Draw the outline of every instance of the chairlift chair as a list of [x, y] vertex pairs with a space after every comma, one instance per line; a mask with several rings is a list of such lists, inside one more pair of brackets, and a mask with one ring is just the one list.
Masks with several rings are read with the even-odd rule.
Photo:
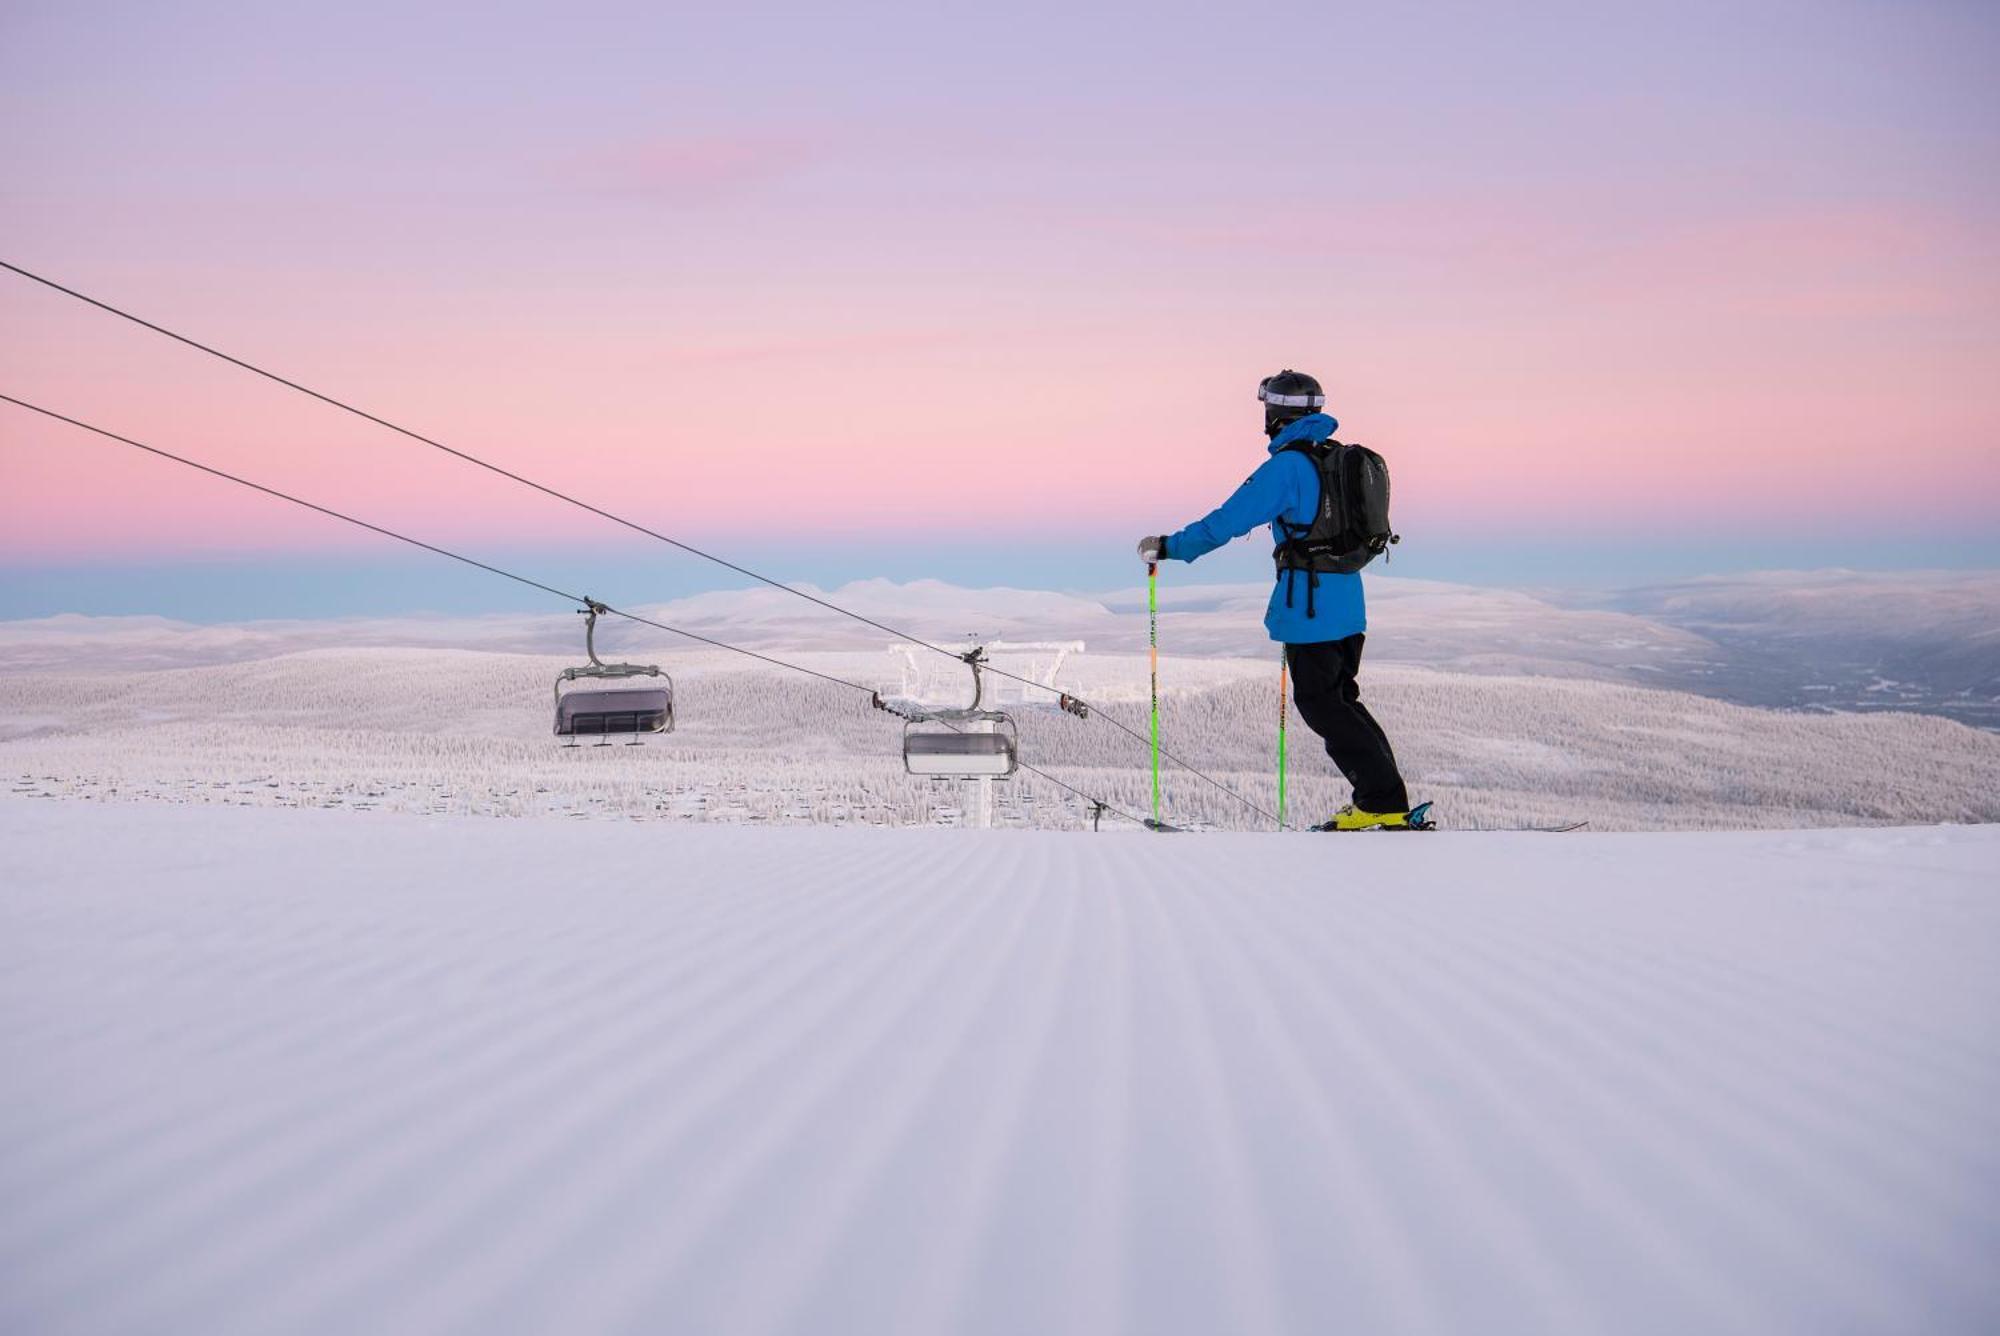
[[966, 708], [943, 709], [906, 715], [902, 753], [908, 774], [941, 779], [990, 779], [1010, 777], [1018, 767], [1018, 728], [1007, 712], [982, 708], [983, 682], [979, 668], [984, 661], [984, 649], [976, 648], [961, 656], [972, 672], [974, 684], [973, 702]]
[[[594, 631], [598, 615], [607, 609], [602, 603], [586, 600], [586, 651], [590, 664], [563, 669], [554, 686], [555, 708], [554, 735], [570, 738], [568, 745], [575, 746], [578, 736], [596, 736], [600, 745], [608, 745], [613, 734], [629, 734], [628, 745], [640, 745], [641, 734], [671, 732], [674, 726], [673, 682], [670, 676], [657, 666], [601, 662], [594, 649]], [[654, 678], [659, 684], [637, 687], [576, 687], [579, 680]]]

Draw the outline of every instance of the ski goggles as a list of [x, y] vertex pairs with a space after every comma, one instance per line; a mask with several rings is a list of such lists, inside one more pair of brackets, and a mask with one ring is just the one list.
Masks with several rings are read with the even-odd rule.
[[1286, 407], [1301, 407], [1316, 408], [1324, 406], [1326, 400], [1323, 393], [1301, 394], [1289, 394], [1273, 393], [1270, 389], [1270, 381], [1275, 377], [1267, 377], [1259, 384], [1257, 398], [1268, 405]]

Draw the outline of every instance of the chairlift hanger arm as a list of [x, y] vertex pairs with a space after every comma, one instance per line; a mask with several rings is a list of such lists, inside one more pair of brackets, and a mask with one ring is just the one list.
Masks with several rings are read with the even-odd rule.
[[983, 700], [983, 680], [981, 674], [981, 669], [986, 660], [983, 646], [976, 646], [959, 657], [970, 668], [973, 680], [974, 694], [969, 710], [975, 713], [981, 711]]
[[619, 662], [608, 664], [602, 661], [594, 647], [594, 634], [599, 615], [614, 610], [585, 594], [577, 614], [586, 616], [586, 653], [589, 661], [587, 665], [566, 668], [559, 673], [554, 689], [559, 708], [563, 695], [563, 685], [585, 679], [621, 679], [644, 676], [664, 679], [670, 700], [673, 689], [673, 679], [656, 665], [647, 665]]
[[580, 615], [586, 615], [586, 652], [591, 664], [598, 667], [603, 667], [594, 648], [594, 633], [599, 615], [606, 610], [605, 605], [585, 595], [584, 599], [585, 607], [578, 610]]

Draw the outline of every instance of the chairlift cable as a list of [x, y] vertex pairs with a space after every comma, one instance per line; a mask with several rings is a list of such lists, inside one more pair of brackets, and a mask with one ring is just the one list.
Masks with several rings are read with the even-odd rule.
[[582, 598], [541, 582], [388, 529], [223, 470], [139, 441], [0, 392], [0, 400], [176, 463], [351, 524], [574, 602], [583, 602]]
[[[556, 596], [574, 604], [588, 605], [591, 599], [407, 535], [178, 454], [145, 443], [0, 392], [3, 401], [159, 457], [424, 550]], [[600, 602], [602, 610], [618, 617], [858, 691], [873, 694], [871, 687], [708, 637]]]
[[[579, 595], [422, 540], [187, 457], [0, 392], [1, 401], [183, 466], [492, 574], [585, 607], [594, 606], [605, 613], [866, 694], [880, 700], [875, 688], [689, 631]], [[1136, 821], [1120, 809], [1031, 764], [1022, 761], [1021, 768], [1089, 803], [1096, 813], [1107, 812]]]
[[[0, 258], [0, 268], [350, 414], [616, 524], [925, 649], [954, 659], [963, 655], [697, 547], [394, 422]], [[1261, 816], [1275, 820], [1270, 812], [1162, 746], [1157, 753]], [[1148, 736], [1106, 714], [1097, 716], [1140, 743], [1152, 745]], [[996, 675], [1036, 688], [1044, 684], [989, 666]], [[1072, 696], [1095, 713], [1091, 702]]]
[[[1063, 780], [1059, 779], [1029, 762], [1021, 760], [1017, 757], [1015, 762], [1018, 768], [1029, 772], [1089, 803], [1093, 811], [1093, 831], [1096, 827], [1096, 818], [1107, 812], [1138, 825], [1147, 825], [1145, 818], [1136, 816]], [[947, 719], [932, 719], [955, 732], [962, 732], [957, 722]], [[901, 711], [880, 700], [878, 695], [876, 706], [892, 714], [901, 715]]]
[[349, 403], [11, 263], [0, 258], [0, 267], [192, 348], [483, 469], [750, 578], [936, 652], [957, 657], [954, 652], [867, 617], [609, 511], [475, 455], [408, 428]]
[[1020, 768], [1027, 771], [1089, 803], [1095, 813], [1108, 813], [1140, 825], [1144, 825], [1144, 819], [1135, 816], [1070, 784], [1051, 775], [1047, 772], [1026, 761], [1019, 761]]

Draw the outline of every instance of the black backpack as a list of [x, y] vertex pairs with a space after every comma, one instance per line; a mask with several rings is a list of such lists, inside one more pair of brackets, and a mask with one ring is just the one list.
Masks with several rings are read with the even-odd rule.
[[1297, 442], [1284, 448], [1304, 454], [1314, 463], [1321, 482], [1321, 496], [1313, 523], [1305, 528], [1277, 520], [1283, 538], [1272, 554], [1279, 572], [1309, 572], [1307, 617], [1314, 615], [1314, 594], [1319, 573], [1356, 573], [1400, 539], [1389, 523], [1390, 482], [1386, 463], [1379, 454], [1363, 446], [1330, 440]]

